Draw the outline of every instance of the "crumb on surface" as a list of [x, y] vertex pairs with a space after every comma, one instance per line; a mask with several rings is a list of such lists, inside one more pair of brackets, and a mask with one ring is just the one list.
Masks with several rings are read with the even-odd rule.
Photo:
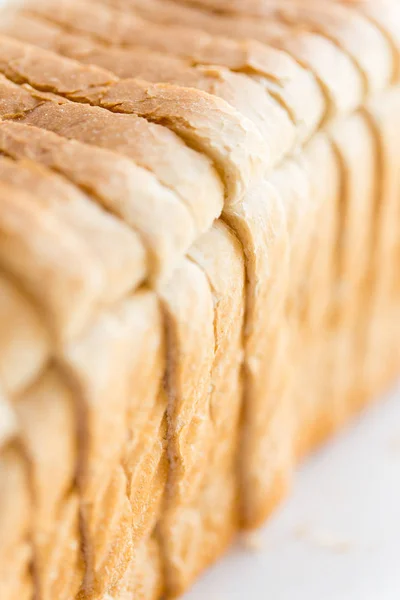
[[256, 532], [246, 532], [241, 535], [241, 544], [244, 549], [253, 552], [261, 552], [263, 548], [262, 538], [260, 534]]
[[300, 540], [303, 540], [321, 548], [327, 549], [337, 553], [343, 553], [347, 552], [351, 549], [352, 545], [350, 541], [336, 534], [336, 533], [323, 530], [314, 529], [301, 524], [300, 526], [296, 527], [294, 531], [295, 537]]

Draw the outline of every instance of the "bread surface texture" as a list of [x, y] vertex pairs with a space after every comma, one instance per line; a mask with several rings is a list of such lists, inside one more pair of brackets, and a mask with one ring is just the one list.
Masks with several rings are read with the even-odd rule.
[[398, 0], [299, 0], [27, 0], [0, 22], [0, 600], [158, 600], [182, 596], [202, 573], [222, 556], [240, 531], [260, 527], [289, 492], [297, 464], [393, 383], [400, 373], [400, 79], [400, 13]]

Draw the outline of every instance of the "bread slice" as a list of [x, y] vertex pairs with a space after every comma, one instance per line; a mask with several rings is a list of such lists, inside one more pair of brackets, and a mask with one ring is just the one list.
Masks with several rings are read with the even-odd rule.
[[128, 228], [125, 224], [91, 202], [85, 195], [56, 174], [51, 174], [45, 169], [28, 162], [18, 163], [3, 157], [0, 160], [0, 175], [2, 182], [12, 184], [21, 189], [34, 189], [36, 202], [43, 204], [56, 216], [86, 241], [92, 255], [101, 266], [104, 274], [104, 291], [102, 301], [106, 304], [112, 304], [138, 286], [144, 279], [146, 272], [146, 263], [145, 252], [137, 233]]
[[[221, 182], [215, 170], [208, 159], [187, 147], [180, 139], [166, 128], [150, 123], [143, 119], [134, 115], [117, 115], [99, 108], [67, 101], [59, 96], [51, 94], [42, 94], [26, 87], [16, 86], [3, 77], [1, 81], [1, 116], [53, 131], [62, 136], [114, 151], [127, 156], [141, 167], [151, 171], [163, 185], [172, 189], [182, 200], [194, 216], [199, 232], [203, 217], [209, 225], [219, 215], [223, 198], [222, 193]], [[80, 65], [76, 63], [69, 63], [73, 68]], [[179, 157], [179, 162], [175, 162], [174, 156]]]
[[[76, 338], [56, 349], [56, 356], [61, 372], [45, 374], [17, 396], [16, 404], [23, 435], [23, 440], [34, 468], [32, 476], [35, 493], [37, 523], [34, 529], [34, 554], [41, 594], [45, 597], [69, 598], [77, 592], [82, 583], [82, 570], [73, 564], [76, 553], [85, 548], [85, 577], [82, 597], [100, 597], [119, 582], [132, 561], [135, 545], [139, 547], [146, 530], [155, 522], [166, 480], [165, 429], [165, 399], [159, 389], [164, 372], [163, 339], [161, 317], [157, 301], [153, 294], [138, 292], [134, 298], [126, 300], [110, 314], [104, 311]], [[3, 158], [1, 168], [10, 203], [25, 210], [42, 206], [54, 211], [64, 204], [71, 211], [64, 215], [66, 224], [73, 214], [74, 202], [86, 198], [71, 185], [42, 169], [27, 171], [27, 167]], [[76, 494], [66, 495], [78, 473], [80, 518], [84, 539], [77, 542], [78, 506]], [[62, 250], [62, 236], [58, 236], [51, 251], [46, 245], [48, 238], [40, 235], [42, 255], [55, 255], [57, 243]], [[20, 185], [35, 185], [37, 195], [18, 194]], [[7, 203], [2, 203], [3, 229], [14, 222], [6, 211]], [[30, 274], [32, 281], [38, 281], [42, 265], [37, 260]], [[36, 298], [46, 306], [51, 289], [48, 285]], [[48, 416], [37, 420], [37, 428], [29, 427], [32, 411]], [[19, 386], [27, 375], [16, 372], [6, 380], [9, 386], [14, 376]], [[31, 255], [19, 254], [17, 267], [22, 269], [24, 259], [32, 261]], [[145, 481], [139, 498], [136, 492], [138, 477]], [[69, 276], [62, 264], [58, 271], [59, 280]], [[43, 446], [43, 438], [54, 444], [53, 453]], [[107, 240], [108, 231], [102, 232], [101, 225], [95, 232]], [[60, 425], [56, 419], [62, 419], [65, 436], [59, 436]], [[65, 465], [65, 471], [57, 469], [58, 480], [53, 474], [59, 463]], [[151, 458], [150, 464], [145, 461], [146, 453], [141, 449], [144, 444]], [[12, 358], [12, 348], [5, 356], [5, 367]], [[76, 223], [76, 233], [82, 232], [83, 220]], [[35, 364], [46, 360], [38, 353]], [[45, 491], [50, 485], [54, 493], [46, 495]], [[44, 223], [52, 223], [50, 211]], [[44, 345], [39, 336], [38, 350]], [[30, 220], [31, 231], [36, 221]], [[52, 410], [46, 408], [50, 401]]]
[[[5, 275], [1, 277], [2, 300], [1, 323], [1, 381], [9, 395], [11, 405], [2, 404], [2, 430], [10, 421], [7, 417], [7, 406], [12, 408], [17, 437], [7, 442], [11, 432], [3, 434], [6, 456], [2, 455], [2, 499], [4, 503], [2, 515], [9, 521], [1, 525], [5, 544], [9, 543], [8, 528], [13, 532], [13, 542], [4, 558], [4, 572], [1, 584], [6, 586], [7, 597], [13, 597], [12, 585], [25, 598], [30, 587], [30, 572], [33, 567], [35, 587], [43, 598], [67, 599], [75, 595], [80, 586], [82, 575], [82, 563], [77, 494], [74, 482], [76, 471], [76, 456], [75, 405], [72, 397], [50, 360], [48, 335], [43, 326], [41, 318], [27, 298]], [[14, 569], [26, 569], [18, 575]], [[27, 361], [21, 360], [26, 352]], [[12, 583], [12, 574], [16, 580]]]
[[[363, 396], [380, 393], [390, 385], [398, 371], [397, 333], [399, 288], [398, 273], [399, 241], [399, 189], [398, 138], [397, 133], [399, 89], [396, 85], [381, 102], [375, 101], [369, 108], [369, 114], [376, 131], [378, 147], [379, 183], [378, 196], [381, 200], [377, 208], [377, 217], [379, 224], [379, 229], [375, 244], [374, 255], [371, 259], [371, 269], [375, 288], [372, 292], [371, 312], [368, 313], [364, 324], [370, 338], [367, 357], [362, 376], [366, 386]], [[374, 349], [380, 347], [379, 356], [374, 355]]]
[[191, 452], [197, 449], [196, 474], [199, 484], [193, 494], [186, 492], [178, 508], [172, 513], [162, 529], [168, 540], [169, 593], [175, 596], [184, 591], [196, 576], [223, 553], [237, 531], [239, 515], [239, 491], [237, 473], [239, 430], [243, 395], [242, 382], [242, 346], [245, 290], [244, 285], [244, 259], [241, 245], [235, 236], [223, 222], [218, 220], [210, 232], [201, 237], [189, 253], [190, 258], [200, 266], [206, 275], [211, 289], [214, 306], [214, 337], [215, 349], [208, 393], [208, 401], [202, 410], [198, 409], [192, 423], [193, 431], [204, 427], [206, 436], [195, 442], [191, 436]]
[[[31, 531], [31, 519], [32, 509], [28, 478], [28, 464], [18, 439], [18, 428], [17, 419], [11, 403], [3, 392], [0, 397], [0, 526], [2, 534], [0, 540], [0, 591], [2, 597], [12, 600], [22, 599], [27, 600], [32, 597], [33, 589], [33, 583], [30, 568], [32, 556], [29, 544], [29, 538]], [[13, 286], [2, 276], [0, 282], [1, 290], [4, 282], [6, 291]]]
[[[126, 230], [125, 223], [137, 234], [142, 242], [147, 256], [143, 259], [149, 281], [155, 284], [167, 278], [177, 262], [193, 242], [194, 229], [192, 217], [174, 192], [163, 186], [153, 174], [130, 160], [110, 151], [63, 138], [49, 131], [13, 122], [2, 121], [0, 125], [0, 146], [2, 153], [15, 159], [35, 161], [59, 174], [79, 188], [97, 204], [120, 219], [120, 230]], [[211, 213], [204, 222], [204, 227], [212, 217]], [[129, 276], [134, 276], [135, 270]]]
[[365, 90], [374, 93], [386, 88], [391, 80], [393, 71], [393, 59], [391, 49], [387, 41], [376, 26], [375, 26], [358, 11], [350, 6], [336, 2], [329, 2], [322, 4], [314, 0], [307, 0], [301, 3], [296, 0], [285, 0], [265, 7], [256, 7], [253, 14], [280, 19], [293, 26], [302, 27], [317, 32], [330, 39], [341, 48], [346, 51], [359, 68], [364, 78]]
[[221, 554], [236, 532], [238, 524], [237, 446], [239, 433], [239, 420], [242, 401], [241, 375], [242, 335], [244, 308], [244, 266], [241, 246], [228, 227], [221, 222], [216, 222], [210, 232], [201, 237], [189, 253], [191, 261], [185, 261], [166, 287], [160, 289], [167, 321], [169, 364], [167, 375], [168, 409], [168, 450], [170, 470], [164, 506], [158, 527], [165, 578], [165, 591], [170, 596], [175, 596], [183, 592], [198, 574]]
[[33, 584], [30, 571], [31, 557], [30, 547], [28, 543], [29, 523], [31, 512], [29, 488], [27, 473], [27, 464], [18, 446], [7, 443], [6, 447], [2, 447], [0, 457], [1, 520], [0, 521], [2, 536], [0, 550], [1, 561], [0, 572], [0, 589], [2, 597], [12, 600], [27, 600], [32, 597], [33, 589]]
[[[189, 149], [173, 133], [162, 127], [150, 123], [133, 115], [117, 115], [99, 108], [70, 102], [48, 94], [42, 94], [31, 89], [15, 85], [3, 77], [0, 81], [0, 111], [3, 119], [14, 120], [55, 132], [61, 136], [117, 153], [133, 161], [144, 169], [151, 171], [162, 186], [170, 188], [181, 200], [193, 217], [194, 223], [182, 213], [185, 226], [190, 232], [189, 241], [199, 232], [205, 231], [220, 213], [223, 200], [223, 188], [219, 177], [207, 158]], [[182, 159], [181, 163], [185, 168], [177, 169], [177, 162], [173, 171], [168, 166], [176, 154], [174, 147]], [[152, 149], [151, 153], [145, 151], [145, 139]], [[143, 215], [141, 223], [146, 223]]]
[[296, 317], [298, 321], [297, 338], [295, 345], [298, 367], [292, 392], [294, 400], [293, 409], [296, 415], [295, 452], [296, 460], [302, 456], [316, 444], [318, 436], [322, 437], [327, 434], [319, 411], [329, 411], [328, 401], [321, 402], [321, 398], [326, 398], [326, 381], [329, 377], [325, 359], [328, 349], [332, 301], [335, 297], [336, 255], [342, 207], [340, 198], [342, 183], [338, 159], [334, 148], [325, 134], [321, 133], [310, 141], [299, 161], [306, 175], [312, 201], [312, 210], [310, 216], [312, 227], [308, 234], [310, 239], [297, 285]]
[[[51, 353], [51, 346], [49, 333], [44, 326], [42, 321], [29, 298], [21, 290], [16, 287], [16, 283], [2, 271], [0, 281], [1, 286], [0, 303], [0, 379], [2, 388], [10, 397], [21, 392], [35, 381], [38, 373], [42, 371], [49, 360]], [[4, 415], [2, 422], [6, 425], [7, 421]]]
[[[1, 71], [9, 78], [17, 82], [27, 82], [35, 89], [57, 93], [73, 100], [102, 106], [116, 112], [147, 115], [147, 107], [151, 112], [147, 118], [154, 121], [161, 120], [178, 130], [180, 136], [192, 147], [208, 155], [225, 178], [226, 193], [233, 199], [240, 198], [249, 182], [262, 175], [271, 164], [269, 148], [253, 125], [227, 104], [210, 95], [188, 89], [177, 89], [172, 86], [147, 85], [143, 82], [132, 80], [118, 81], [110, 74], [94, 67], [88, 67], [3, 37], [1, 41]], [[213, 130], [222, 121], [224, 126], [217, 137]], [[177, 104], [175, 98], [178, 92], [182, 100]], [[45, 69], [38, 69], [37, 64], [42, 64]], [[157, 100], [157, 112], [153, 109]]]
[[[200, 491], [204, 470], [209, 460], [210, 419], [208, 418], [211, 392], [211, 377], [215, 348], [214, 325], [214, 312], [211, 292], [206, 276], [198, 266], [186, 259], [170, 281], [160, 292], [167, 321], [168, 353], [167, 389], [168, 393], [168, 449], [170, 472], [160, 526], [162, 550], [166, 565], [167, 587], [172, 588], [178, 585], [174, 570], [184, 566], [185, 549], [197, 548], [192, 539], [195, 534], [196, 516], [195, 511], [190, 519], [188, 509]], [[177, 528], [177, 522], [184, 526], [183, 531]], [[186, 539], [186, 533], [190, 534]]]
[[33, 491], [33, 539], [34, 561], [38, 590], [43, 599], [59, 598], [65, 600], [75, 596], [79, 589], [82, 577], [81, 541], [79, 531], [79, 507], [77, 495], [73, 485], [76, 472], [77, 444], [76, 433], [75, 404], [74, 399], [56, 368], [50, 366], [32, 385], [14, 399], [14, 404], [21, 431], [21, 439], [29, 459], [31, 484]]
[[[95, 309], [95, 305], [103, 287], [103, 280], [99, 266], [89, 254], [86, 246], [66, 224], [62, 225], [59, 219], [45, 206], [31, 202], [31, 198], [28, 194], [1, 182], [0, 189], [2, 199], [1, 204], [0, 249], [1, 261], [4, 267], [13, 272], [14, 276], [19, 278], [23, 286], [45, 310], [47, 317], [56, 331], [62, 336], [68, 337], [74, 331], [79, 330]], [[42, 285], [46, 281], [46, 290]], [[50, 254], [48, 249], [54, 248]]]
[[[153, 293], [143, 291], [137, 293], [114, 308], [112, 312], [102, 314], [95, 325], [83, 336], [63, 349], [62, 363], [75, 393], [80, 400], [81, 448], [79, 479], [85, 540], [86, 574], [84, 585], [85, 597], [101, 597], [119, 582], [129, 567], [135, 551], [157, 514], [166, 479], [163, 424], [166, 405], [159, 389], [164, 372], [163, 334], [158, 302]], [[144, 487], [138, 488], [137, 483], [141, 480]]]
[[394, 81], [398, 82], [400, 75], [400, 7], [396, 0], [385, 0], [378, 5], [372, 0], [354, 0], [353, 4], [355, 4], [357, 8], [361, 12], [378, 27], [387, 38], [392, 48], [395, 68], [394, 77]]
[[335, 346], [331, 352], [333, 362], [330, 368], [330, 379], [331, 399], [327, 404], [331, 409], [331, 415], [327, 419], [321, 416], [321, 421], [326, 423], [327, 432], [333, 431], [348, 418], [357, 406], [350, 390], [357, 385], [358, 373], [363, 360], [363, 348], [357, 346], [355, 329], [360, 313], [368, 303], [371, 292], [366, 289], [366, 279], [375, 235], [374, 228], [379, 229], [380, 225], [376, 217], [377, 185], [379, 178], [377, 167], [377, 153], [376, 136], [368, 118], [362, 113], [357, 113], [332, 128], [331, 135], [341, 165], [342, 175], [342, 190], [340, 204], [340, 236], [337, 241], [337, 266], [334, 299], [332, 306], [330, 334]]

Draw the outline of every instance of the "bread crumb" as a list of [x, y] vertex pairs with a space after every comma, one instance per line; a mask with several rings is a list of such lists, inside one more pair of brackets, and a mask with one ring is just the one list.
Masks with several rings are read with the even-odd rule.
[[319, 530], [315, 530], [303, 525], [296, 528], [294, 533], [297, 538], [308, 542], [325, 549], [338, 553], [345, 553], [349, 551], [352, 545], [350, 541], [342, 538], [331, 532]]
[[263, 548], [263, 544], [262, 539], [259, 533], [253, 532], [250, 532], [241, 534], [241, 542], [244, 549], [253, 552], [261, 552]]

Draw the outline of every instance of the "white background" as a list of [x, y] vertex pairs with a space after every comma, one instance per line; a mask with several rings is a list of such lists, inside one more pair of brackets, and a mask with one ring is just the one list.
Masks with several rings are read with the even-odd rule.
[[257, 548], [249, 549], [243, 541], [220, 563], [204, 576], [186, 600], [400, 600], [400, 391], [375, 406], [354, 424], [304, 465], [298, 474], [293, 495], [252, 543]]

